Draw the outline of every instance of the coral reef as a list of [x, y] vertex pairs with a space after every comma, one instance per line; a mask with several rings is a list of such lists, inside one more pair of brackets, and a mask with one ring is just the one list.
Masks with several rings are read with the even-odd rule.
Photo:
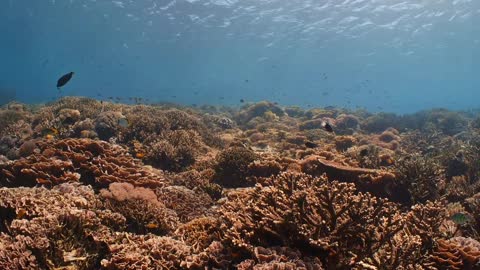
[[152, 187], [159, 187], [164, 186], [165, 181], [162, 175], [137, 163], [121, 146], [109, 144], [105, 142], [86, 139], [66, 139], [55, 141], [42, 141], [38, 143], [39, 153], [35, 153], [23, 159], [16, 160], [11, 164], [1, 165], [0, 178], [0, 185], [10, 187], [44, 185], [53, 185], [68, 182], [81, 182], [85, 184], [91, 184], [100, 187], [106, 187], [108, 184], [118, 182], [127, 182], [137, 186]]
[[[480, 251], [480, 144], [479, 116], [472, 112], [468, 113], [434, 110], [399, 116], [387, 113], [371, 114], [362, 110], [352, 111], [335, 107], [303, 109], [298, 107], [286, 107], [267, 101], [246, 104], [239, 108], [208, 106], [185, 107], [174, 104], [130, 105], [78, 97], [67, 97], [38, 107], [11, 102], [0, 109], [0, 269], [359, 269], [479, 269]], [[334, 132], [327, 132], [321, 125], [325, 121], [332, 125]]]
[[215, 172], [214, 181], [222, 186], [227, 187], [244, 187], [252, 184], [246, 179], [248, 175], [248, 167], [250, 163], [254, 161], [256, 157], [255, 153], [251, 150], [244, 147], [236, 146], [228, 148], [218, 154], [217, 159], [217, 163], [215, 167]]

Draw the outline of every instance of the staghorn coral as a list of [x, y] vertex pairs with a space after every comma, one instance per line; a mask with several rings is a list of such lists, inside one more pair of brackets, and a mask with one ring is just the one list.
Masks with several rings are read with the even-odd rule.
[[243, 191], [233, 192], [228, 195], [228, 200], [220, 209], [222, 225], [225, 231], [224, 243], [241, 251], [252, 254], [256, 246], [288, 246], [297, 248], [302, 251], [313, 250], [327, 266], [341, 269], [355, 261], [360, 261], [373, 249], [382, 245], [383, 237], [387, 238], [400, 229], [400, 219], [395, 215], [396, 209], [393, 204], [362, 193], [357, 194], [353, 184], [335, 182], [330, 182], [325, 178], [312, 177], [304, 174], [292, 173], [283, 173], [269, 179], [270, 185], [264, 186], [258, 185], [254, 188], [249, 188]]
[[402, 186], [407, 188], [411, 197], [412, 203], [417, 203], [419, 202], [424, 203], [428, 200], [434, 200], [438, 198], [439, 194], [438, 187], [441, 175], [440, 166], [432, 159], [416, 154], [412, 154], [398, 159], [395, 166], [396, 181]]

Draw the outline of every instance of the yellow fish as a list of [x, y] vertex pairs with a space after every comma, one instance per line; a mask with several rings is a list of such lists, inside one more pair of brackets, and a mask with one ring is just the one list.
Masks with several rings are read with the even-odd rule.
[[25, 209], [22, 208], [17, 211], [16, 219], [22, 219], [25, 215], [27, 212]]
[[160, 226], [156, 223], [150, 222], [152, 223], [148, 223], [145, 227], [149, 229], [156, 229]]

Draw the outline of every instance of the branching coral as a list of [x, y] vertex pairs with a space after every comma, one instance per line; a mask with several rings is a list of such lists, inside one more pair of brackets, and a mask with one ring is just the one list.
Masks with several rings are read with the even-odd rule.
[[215, 167], [215, 172], [214, 181], [219, 184], [226, 187], [242, 187], [250, 185], [247, 180], [248, 172], [248, 168], [249, 164], [255, 160], [257, 156], [255, 154], [252, 150], [243, 147], [239, 147], [235, 146], [226, 149], [219, 153], [217, 157], [217, 163]]
[[158, 234], [165, 234], [173, 230], [177, 225], [178, 219], [175, 213], [171, 210], [165, 207], [165, 205], [157, 200], [157, 197], [154, 191], [141, 187], [135, 187], [128, 183], [111, 183], [108, 190], [104, 189], [100, 191], [100, 195], [105, 199], [104, 206], [108, 209], [122, 214], [127, 220], [127, 230], [131, 232], [140, 233], [152, 232]]
[[202, 152], [202, 146], [205, 148], [199, 136], [195, 131], [179, 130], [172, 131], [169, 131], [164, 134], [159, 141], [152, 143], [150, 152], [149, 150], [144, 159], [145, 162], [157, 168], [173, 171], [181, 171], [194, 164], [197, 155]]
[[353, 184], [330, 182], [325, 178], [316, 178], [303, 174], [283, 173], [276, 177], [270, 178], [270, 186], [258, 186], [246, 190], [231, 193], [228, 197], [228, 202], [224, 204], [220, 210], [222, 214], [222, 222], [225, 232], [225, 243], [241, 250], [253, 252], [255, 246], [273, 246], [277, 245], [295, 247], [304, 251], [314, 251], [329, 266], [339, 269], [361, 259], [380, 246], [383, 242], [400, 229], [400, 220], [395, 214], [396, 209], [394, 205], [383, 200], [377, 199], [367, 194], [356, 193]]
[[410, 155], [399, 159], [395, 164], [396, 172], [396, 181], [402, 186], [406, 187], [411, 195], [411, 199], [413, 203], [421, 202], [423, 203], [429, 200], [434, 200], [438, 198], [439, 194], [438, 189], [438, 185], [441, 178], [441, 171], [439, 166], [434, 160], [417, 154], [418, 155]]
[[240, 111], [236, 117], [237, 121], [242, 124], [246, 124], [253, 119], [264, 116], [266, 113], [271, 115], [273, 117], [280, 117], [286, 115], [282, 108], [270, 102], [263, 101], [251, 105], [245, 108], [244, 110]]
[[[89, 236], [106, 234], [105, 228], [95, 209], [96, 199], [91, 188], [65, 184], [59, 186], [52, 190], [47, 190], [43, 188], [32, 188], [0, 189], [0, 200], [1, 218], [6, 226], [3, 230], [0, 239], [0, 246], [3, 246], [2, 251], [11, 256], [9, 262], [0, 259], [0, 263], [12, 263], [5, 266], [1, 269], [16, 269], [14, 264], [22, 264], [21, 269], [53, 269], [59, 267], [82, 269], [92, 269], [99, 265], [99, 261], [104, 251], [102, 246], [97, 244]], [[4, 215], [12, 211], [14, 215]], [[14, 253], [20, 249], [23, 253]]]

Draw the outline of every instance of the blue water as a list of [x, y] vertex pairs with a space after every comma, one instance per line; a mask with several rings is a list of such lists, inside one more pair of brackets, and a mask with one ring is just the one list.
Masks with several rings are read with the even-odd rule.
[[74, 77], [62, 90], [61, 95], [79, 95], [100, 98], [111, 96], [148, 98], [150, 102], [166, 102], [237, 105], [242, 98], [247, 101], [272, 100], [284, 105], [319, 106], [364, 107], [369, 110], [405, 113], [436, 107], [459, 109], [480, 108], [480, 1], [472, 0], [316, 0], [209, 0], [161, 0], [3, 0], [0, 9], [0, 60], [0, 96], [13, 94], [22, 102], [44, 102], [58, 97], [59, 93], [55, 87], [57, 79], [66, 72], [75, 71]]

